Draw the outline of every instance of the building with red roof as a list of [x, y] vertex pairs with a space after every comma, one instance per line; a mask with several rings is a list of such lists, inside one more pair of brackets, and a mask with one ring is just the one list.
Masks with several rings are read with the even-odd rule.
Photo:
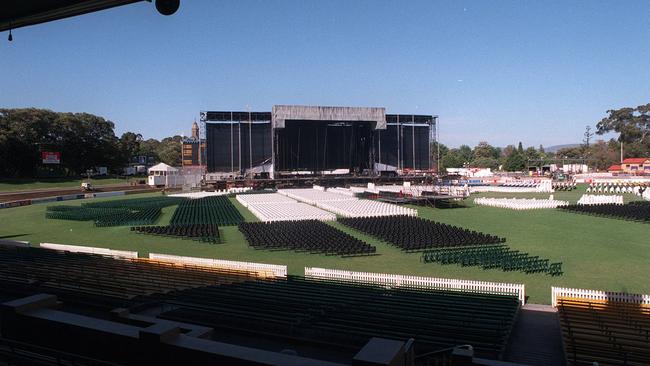
[[[623, 160], [620, 166], [621, 168], [621, 172], [637, 175], [650, 175], [650, 158], [627, 158]], [[615, 166], [609, 167], [611, 168]]]

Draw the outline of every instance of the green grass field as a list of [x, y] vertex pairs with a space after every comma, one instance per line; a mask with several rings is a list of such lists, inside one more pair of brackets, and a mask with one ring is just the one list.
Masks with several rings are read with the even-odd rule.
[[128, 184], [130, 179], [120, 178], [102, 178], [98, 177], [89, 180], [85, 179], [55, 178], [38, 180], [40, 179], [0, 179], [0, 193], [18, 191], [40, 189], [67, 188], [79, 188], [82, 181], [89, 181], [96, 186], [120, 184]]
[[[563, 262], [564, 275], [560, 277], [466, 267], [420, 263], [418, 253], [406, 254], [391, 246], [336, 223], [334, 225], [377, 246], [379, 256], [345, 258], [280, 251], [260, 251], [249, 248], [236, 227], [221, 228], [225, 244], [213, 245], [186, 240], [150, 236], [131, 232], [128, 227], [95, 228], [91, 222], [81, 222], [45, 219], [45, 204], [0, 210], [0, 238], [30, 241], [34, 243], [47, 242], [84, 245], [139, 251], [142, 257], [152, 252], [202, 257], [207, 257], [288, 265], [290, 274], [301, 275], [305, 266], [313, 266], [353, 270], [504, 282], [525, 283], [530, 302], [550, 304], [550, 286], [558, 286], [642, 293], [650, 293], [650, 283], [646, 277], [650, 270], [650, 225], [620, 220], [593, 217], [554, 210], [516, 211], [486, 207], [474, 207], [469, 199], [465, 202], [466, 207], [453, 209], [419, 208], [419, 216], [504, 237], [512, 248], [555, 261]], [[579, 191], [555, 193], [555, 197], [575, 202], [583, 192], [584, 188]], [[164, 208], [159, 224], [168, 222], [175, 207]], [[249, 221], [255, 221], [254, 216], [233, 199], [234, 203]], [[549, 194], [517, 195], [547, 198]], [[60, 204], [79, 205], [83, 201], [70, 201]], [[490, 196], [508, 196], [503, 194], [490, 194]]]

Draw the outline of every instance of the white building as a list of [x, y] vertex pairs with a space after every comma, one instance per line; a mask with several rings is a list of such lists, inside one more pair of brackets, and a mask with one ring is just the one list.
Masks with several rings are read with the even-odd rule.
[[167, 188], [181, 187], [184, 183], [184, 176], [180, 174], [179, 169], [175, 168], [164, 163], [160, 163], [148, 169], [148, 185], [154, 187], [169, 187]]

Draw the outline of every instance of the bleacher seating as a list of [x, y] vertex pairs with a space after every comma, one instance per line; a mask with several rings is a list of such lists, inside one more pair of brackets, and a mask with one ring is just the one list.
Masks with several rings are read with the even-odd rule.
[[277, 250], [281, 249], [318, 254], [349, 256], [375, 254], [376, 248], [354, 237], [320, 221], [314, 220], [302, 220], [300, 221], [289, 221], [261, 223], [241, 223], [238, 228], [244, 235], [250, 246], [257, 249], [266, 249]]
[[496, 245], [492, 246], [448, 248], [440, 248], [427, 251], [421, 255], [421, 260], [426, 263], [455, 264], [463, 266], [479, 266], [485, 269], [491, 269], [498, 268], [504, 271], [517, 271], [527, 273], [544, 273], [554, 276], [562, 275], [562, 263], [549, 263], [549, 259], [544, 259], [537, 256], [531, 256], [527, 253], [516, 250], [512, 250], [505, 245]]
[[306, 342], [323, 348], [350, 349], [355, 352], [372, 337], [379, 337], [403, 340], [414, 338], [416, 355], [460, 344], [471, 344], [478, 356], [498, 358], [502, 353], [519, 306], [517, 298], [512, 296], [492, 295], [400, 288], [387, 289], [383, 287], [290, 277], [286, 280], [266, 281], [253, 281], [178, 292], [168, 303], [176, 309], [162, 314], [163, 318], [214, 327], [217, 332], [224, 332], [231, 336], [238, 334], [263, 334], [274, 339], [280, 339], [283, 343]]
[[404, 216], [345, 218], [338, 221], [343, 224], [388, 242], [406, 251], [416, 251], [430, 248], [496, 244], [505, 242], [505, 239], [490, 235], [416, 217]]
[[9, 289], [23, 295], [38, 292], [54, 293], [69, 302], [111, 308], [139, 301], [142, 297], [168, 293], [175, 290], [237, 281], [256, 277], [254, 273], [207, 268], [189, 265], [182, 265], [138, 259], [120, 259], [94, 254], [65, 252], [41, 248], [0, 246], [0, 286], [4, 292]]
[[572, 205], [561, 207], [561, 208], [574, 213], [579, 213], [597, 216], [643, 222], [650, 222], [650, 202], [644, 201], [638, 201], [636, 202], [631, 202], [625, 205], [615, 204], [585, 205]]
[[567, 360], [572, 365], [592, 366], [596, 362], [600, 365], [622, 365], [637, 366], [650, 364], [650, 306], [612, 301], [606, 301], [560, 297], [557, 301], [557, 305]]

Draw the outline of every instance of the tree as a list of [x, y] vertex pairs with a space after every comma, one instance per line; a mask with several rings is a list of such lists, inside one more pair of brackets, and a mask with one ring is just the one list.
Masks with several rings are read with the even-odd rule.
[[441, 165], [444, 169], [449, 168], [458, 168], [462, 167], [466, 161], [463, 156], [459, 149], [450, 149], [447, 153], [441, 160]]
[[99, 166], [116, 167], [122, 163], [117, 139], [114, 133], [114, 123], [101, 117], [85, 113], [60, 113], [42, 109], [28, 108], [26, 109], [0, 109], [0, 176], [7, 177], [32, 177], [37, 175], [39, 171], [45, 169], [40, 160], [40, 151], [57, 151], [61, 153], [61, 163], [58, 167], [62, 173], [70, 175], [84, 174], [86, 170]]
[[610, 166], [618, 162], [619, 158], [619, 154], [616, 148], [617, 147], [611, 148], [609, 144], [602, 140], [597, 140], [590, 148], [590, 160], [592, 167], [601, 170], [605, 170]]
[[583, 143], [586, 148], [589, 148], [591, 139], [594, 135], [591, 131], [591, 126], [587, 125], [585, 131], [585, 132], [583, 135]]
[[471, 162], [472, 167], [483, 168], [497, 169], [499, 165], [499, 163], [497, 159], [490, 157], [478, 157], [480, 158], [476, 158]]
[[461, 145], [458, 149], [458, 153], [460, 158], [463, 160], [463, 164], [471, 162], [473, 157], [473, 153], [471, 148], [467, 145]]
[[497, 158], [498, 156], [496, 149], [487, 142], [485, 141], [481, 141], [474, 149], [472, 155], [474, 159], [483, 158]]
[[523, 171], [526, 167], [526, 160], [523, 154], [516, 150], [511, 154], [510, 154], [503, 165], [503, 169], [507, 171]]
[[178, 135], [174, 135], [176, 136], [164, 138], [160, 143], [160, 147], [157, 151], [157, 154], [160, 159], [160, 161], [172, 166], [181, 166], [182, 141], [182, 137]]
[[613, 131], [619, 133], [619, 141], [628, 144], [638, 144], [650, 146], [650, 102], [649, 104], [638, 106], [634, 108], [627, 107], [616, 110], [607, 110], [608, 116], [602, 119], [596, 126], [596, 132], [600, 135]]
[[142, 140], [142, 135], [138, 133], [130, 132], [126, 132], [122, 134], [119, 140], [120, 149], [124, 157], [129, 161], [135, 156], [139, 153]]

